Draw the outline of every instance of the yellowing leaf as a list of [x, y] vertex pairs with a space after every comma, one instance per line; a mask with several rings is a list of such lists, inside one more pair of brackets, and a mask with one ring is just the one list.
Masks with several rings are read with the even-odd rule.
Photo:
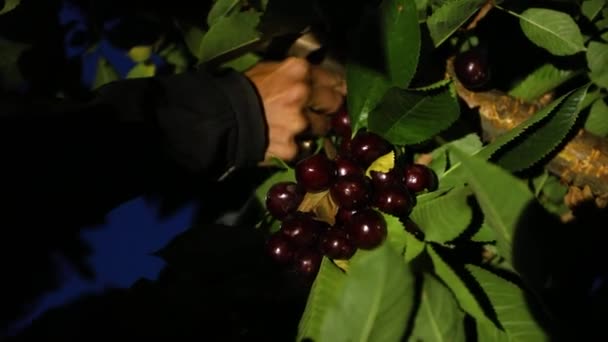
[[391, 170], [395, 165], [395, 155], [394, 151], [392, 151], [380, 157], [371, 164], [366, 171], [366, 175], [369, 176], [371, 171], [376, 171], [385, 173]]

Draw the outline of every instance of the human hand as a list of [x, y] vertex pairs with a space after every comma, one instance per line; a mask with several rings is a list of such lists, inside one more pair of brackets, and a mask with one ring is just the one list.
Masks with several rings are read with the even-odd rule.
[[244, 73], [255, 86], [262, 99], [266, 121], [268, 126], [268, 144], [264, 162], [268, 162], [273, 157], [288, 161], [293, 160], [298, 153], [298, 145], [295, 138], [304, 132], [319, 136], [325, 135], [329, 130], [330, 114], [336, 113], [342, 105], [346, 91], [344, 82], [339, 76], [317, 66], [313, 66], [304, 59], [300, 58], [290, 57], [281, 62], [260, 62]]

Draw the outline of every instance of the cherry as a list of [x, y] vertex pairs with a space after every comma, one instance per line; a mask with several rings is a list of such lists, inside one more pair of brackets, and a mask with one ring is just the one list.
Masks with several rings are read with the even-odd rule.
[[372, 204], [380, 210], [388, 214], [400, 217], [406, 216], [410, 214], [415, 204], [414, 198], [413, 197], [404, 185], [400, 184], [394, 186], [381, 188], [374, 193]]
[[286, 181], [276, 183], [271, 186], [267, 193], [265, 202], [268, 212], [277, 219], [282, 220], [288, 215], [296, 211], [304, 196], [304, 191], [297, 183]]
[[344, 107], [332, 116], [330, 123], [331, 128], [336, 135], [343, 138], [350, 138], [352, 134], [351, 123], [349, 113]]
[[368, 178], [362, 175], [357, 176], [343, 177], [338, 178], [334, 184], [330, 187], [330, 193], [332, 197], [339, 206], [347, 209], [361, 207], [369, 202], [370, 192], [370, 188]]
[[401, 184], [401, 180], [398, 173], [395, 169], [391, 169], [390, 171], [384, 172], [373, 170], [370, 171], [370, 177], [374, 188], [377, 189], [383, 188], [389, 186], [394, 186], [397, 184]]
[[322, 228], [322, 223], [313, 219], [313, 217], [304, 213], [299, 213], [285, 218], [281, 225], [279, 232], [295, 245], [301, 247], [305, 247], [313, 245], [317, 240]]
[[437, 179], [436, 175], [432, 169], [422, 164], [417, 164], [416, 163], [405, 166], [403, 174], [403, 181], [405, 185], [410, 191], [414, 193], [418, 193], [426, 189], [430, 191], [436, 190], [437, 186]]
[[374, 133], [366, 131], [359, 131], [350, 143], [350, 152], [353, 159], [363, 167], [366, 168], [375, 160], [391, 151], [393, 147], [389, 142], [380, 136]]
[[281, 234], [274, 233], [270, 236], [266, 243], [266, 248], [267, 252], [272, 259], [279, 264], [285, 265], [290, 263], [293, 261], [295, 248], [293, 244], [289, 241], [287, 237]]
[[364, 173], [364, 169], [351, 159], [344, 156], [339, 156], [335, 159], [336, 171], [338, 177], [343, 177], [363, 175]]
[[487, 59], [487, 54], [482, 50], [478, 48], [474, 48], [461, 53], [456, 56], [454, 60], [454, 70], [458, 79], [466, 88], [473, 89], [480, 88], [487, 84], [490, 78], [490, 70]]
[[328, 189], [334, 180], [336, 171], [334, 163], [328, 159], [326, 155], [322, 153], [318, 153], [298, 162], [295, 167], [295, 174], [296, 180], [307, 192], [320, 192]]
[[295, 271], [299, 274], [307, 278], [311, 278], [315, 276], [318, 272], [321, 264], [323, 255], [315, 249], [310, 248], [306, 248], [298, 251], [295, 255], [294, 260]]
[[338, 225], [346, 225], [352, 218], [352, 216], [360, 209], [352, 208], [354, 209], [350, 209], [343, 207], [339, 207], [339, 208], [336, 214], [335, 219], [336, 224], [333, 226]]
[[369, 250], [379, 246], [387, 238], [387, 225], [382, 214], [375, 210], [370, 208], [366, 208], [361, 210], [354, 214], [351, 220], [346, 224], [346, 230], [354, 246], [361, 249]]
[[331, 229], [324, 233], [321, 237], [320, 242], [320, 249], [323, 254], [332, 259], [346, 260], [351, 258], [356, 250], [349, 238], [346, 232], [341, 230]]

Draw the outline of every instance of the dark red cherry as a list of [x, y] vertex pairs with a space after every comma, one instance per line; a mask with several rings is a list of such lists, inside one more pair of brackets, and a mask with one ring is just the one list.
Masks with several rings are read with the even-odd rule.
[[330, 229], [323, 234], [320, 239], [320, 249], [323, 254], [332, 259], [336, 259], [345, 260], [350, 259], [356, 250], [349, 238], [347, 233], [342, 230]]
[[312, 216], [304, 213], [296, 213], [296, 215], [292, 215], [284, 219], [282, 223], [279, 231], [283, 236], [287, 237], [290, 242], [299, 247], [306, 247], [315, 244], [321, 232], [323, 223], [320, 221], [314, 220]]
[[421, 164], [417, 164], [413, 163], [405, 166], [403, 174], [403, 183], [410, 191], [414, 193], [418, 193], [425, 190], [432, 191], [436, 190], [437, 186], [437, 179], [436, 175], [433, 170], [425, 165]]
[[343, 107], [336, 113], [332, 116], [330, 124], [332, 130], [337, 136], [350, 138], [352, 134], [351, 123], [349, 114], [347, 110]]
[[339, 177], [360, 176], [364, 174], [364, 170], [361, 166], [351, 159], [343, 156], [338, 156], [335, 160], [337, 175]]
[[391, 169], [390, 171], [384, 172], [372, 170], [368, 173], [370, 173], [371, 182], [374, 188], [377, 189], [383, 188], [389, 186], [393, 186], [397, 184], [401, 184], [401, 178], [399, 174], [395, 169]]
[[361, 207], [369, 203], [371, 190], [368, 178], [362, 175], [346, 177], [339, 177], [331, 187], [330, 190], [330, 194], [339, 207], [347, 208], [348, 209]]
[[414, 198], [403, 184], [397, 184], [393, 186], [381, 188], [374, 192], [372, 204], [374, 206], [383, 212], [398, 217], [403, 217], [410, 214], [415, 204]]
[[294, 257], [294, 261], [295, 271], [300, 275], [305, 277], [309, 279], [315, 277], [319, 270], [322, 260], [323, 255], [317, 249], [309, 248], [305, 248], [297, 252]]
[[286, 181], [284, 182], [280, 182], [273, 184], [267, 193], [265, 202], [268, 212], [277, 219], [282, 220], [288, 215], [296, 211], [304, 196], [305, 192], [297, 183]]
[[297, 183], [303, 187], [306, 192], [320, 192], [328, 189], [332, 184], [336, 174], [335, 166], [333, 161], [329, 160], [325, 154], [321, 153], [316, 154], [298, 162], [295, 167], [295, 175]]
[[363, 168], [367, 168], [370, 164], [380, 157], [392, 151], [392, 145], [386, 140], [380, 136], [374, 133], [366, 131], [359, 131], [352, 140], [350, 146], [350, 154], [353, 160], [360, 164]]
[[351, 208], [339, 207], [339, 208], [336, 214], [335, 219], [336, 224], [334, 225], [343, 226], [347, 224], [352, 218], [352, 217], [359, 209], [355, 208]]
[[346, 230], [354, 246], [361, 249], [369, 250], [377, 247], [384, 242], [387, 236], [387, 225], [381, 213], [371, 208], [367, 208], [361, 210], [354, 214], [350, 222], [346, 226]]
[[457, 55], [454, 60], [454, 70], [458, 79], [466, 88], [475, 89], [482, 87], [490, 80], [490, 70], [487, 59], [487, 54], [482, 50], [478, 48], [473, 48]]
[[279, 264], [283, 265], [287, 265], [293, 261], [294, 255], [296, 249], [294, 245], [289, 241], [287, 237], [281, 234], [275, 233], [269, 237], [266, 243], [266, 250], [268, 254], [273, 260]]

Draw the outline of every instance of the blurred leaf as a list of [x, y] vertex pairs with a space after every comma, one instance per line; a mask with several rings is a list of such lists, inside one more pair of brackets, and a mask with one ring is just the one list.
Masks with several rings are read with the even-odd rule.
[[370, 112], [374, 109], [391, 86], [389, 79], [380, 72], [363, 66], [356, 63], [347, 63], [346, 70], [346, 77], [348, 89], [347, 100], [348, 110], [352, 125], [352, 131], [357, 132], [360, 128], [368, 126], [368, 117]]
[[97, 89], [102, 86], [106, 84], [121, 79], [117, 72], [103, 56], [98, 59], [97, 65], [96, 74], [95, 78], [93, 82], [92, 89]]
[[520, 15], [510, 11], [508, 12], [520, 18], [520, 25], [524, 33], [534, 44], [545, 49], [551, 53], [558, 56], [572, 55], [585, 49], [583, 37], [578, 26], [574, 20], [566, 13], [550, 9], [540, 8], [529, 8]]
[[156, 67], [154, 64], [150, 63], [138, 63], [130, 70], [129, 71], [126, 76], [127, 79], [138, 78], [142, 78], [151, 77], [155, 75], [156, 71]]
[[184, 39], [188, 48], [194, 57], [198, 60], [202, 59], [203, 53], [203, 39], [206, 33], [200, 28], [195, 26], [191, 26], [184, 34]]
[[321, 334], [321, 328], [331, 308], [337, 306], [338, 301], [343, 290], [346, 279], [346, 274], [328, 258], [324, 257], [319, 272], [316, 277], [310, 291], [304, 312], [299, 323], [296, 341], [301, 341], [306, 338], [310, 338], [316, 341]]
[[606, 102], [605, 98], [600, 98], [595, 101], [592, 105], [588, 116], [586, 120], [584, 128], [588, 131], [599, 136], [604, 137], [608, 135], [608, 106]]
[[467, 286], [463, 280], [441, 256], [437, 253], [436, 249], [437, 247], [431, 244], [428, 244], [426, 250], [431, 258], [434, 268], [434, 272], [452, 292], [458, 302], [460, 308], [472, 316], [476, 319], [485, 321], [487, 317], [475, 296]]
[[530, 311], [529, 299], [520, 287], [484, 269], [474, 265], [467, 265], [466, 267], [477, 281], [486, 293], [507, 336], [509, 341], [534, 342], [545, 341], [549, 340], [547, 336]]
[[439, 89], [448, 85], [453, 81], [450, 79], [443, 79], [429, 85], [415, 88], [411, 88], [408, 90], [417, 91], [430, 91]]
[[496, 232], [498, 251], [507, 261], [511, 261], [513, 235], [518, 225], [521, 215], [529, 204], [534, 200], [534, 196], [523, 182], [495, 164], [490, 163], [477, 156], [471, 156], [453, 147], [452, 152], [460, 159], [462, 171], [474, 193], [488, 223]]
[[261, 32], [265, 39], [293, 34], [298, 34], [304, 32], [308, 25], [313, 21], [317, 19], [313, 6], [313, 2], [305, 0], [292, 0], [288, 1], [282, 0], [267, 0], [268, 2], [264, 9], [257, 29]]
[[201, 42], [200, 49], [200, 62], [206, 62], [256, 43], [260, 40], [260, 34], [256, 28], [260, 19], [260, 13], [250, 10], [249, 11], [237, 12], [227, 17], [221, 17], [209, 30], [204, 36]]
[[388, 75], [393, 85], [399, 87], [407, 87], [416, 72], [421, 46], [420, 28], [419, 27], [415, 0], [384, 0], [381, 5], [383, 37], [386, 43], [385, 52], [387, 60], [386, 64]]
[[445, 2], [430, 15], [427, 19], [427, 25], [432, 39], [436, 47], [440, 45], [448, 38], [472, 16], [487, 0], [451, 0]]
[[592, 22], [595, 18], [600, 12], [605, 5], [606, 4], [606, 0], [584, 0], [582, 4], [581, 5], [581, 11], [584, 16]]
[[351, 260], [347, 277], [339, 297], [328, 313], [322, 325], [320, 336], [310, 336], [316, 342], [376, 341], [381, 342], [399, 341], [405, 332], [405, 324], [412, 313], [414, 305], [414, 277], [408, 266], [403, 263], [403, 259], [394, 250], [389, 243], [385, 243], [370, 251], [358, 250]]
[[221, 18], [229, 15], [237, 6], [240, 2], [240, 0], [217, 0], [209, 12], [207, 18], [207, 22], [209, 26], [215, 25]]
[[20, 4], [21, 0], [4, 0], [4, 5], [0, 11], [0, 15], [2, 15], [11, 11], [17, 7]]
[[185, 71], [189, 66], [189, 62], [187, 54], [187, 51], [176, 46], [175, 44], [171, 44], [159, 52], [159, 56], [161, 56], [167, 63], [171, 65], [175, 68], [174, 73], [179, 73]]
[[546, 63], [541, 66], [527, 75], [525, 79], [517, 84], [514, 88], [510, 90], [509, 95], [519, 98], [525, 101], [530, 102], [537, 100], [538, 98], [559, 86], [578, 74], [578, 72], [573, 70], [567, 70], [559, 69], [552, 64]]
[[438, 198], [415, 206], [410, 216], [420, 227], [425, 234], [425, 240], [442, 243], [452, 240], [462, 234], [471, 222], [473, 215], [472, 209], [467, 202], [467, 198], [472, 192], [466, 187], [459, 187]]
[[515, 141], [506, 148], [505, 153], [498, 158], [497, 163], [508, 170], [515, 172], [523, 170], [532, 166], [551, 152], [566, 138], [567, 134], [571, 131], [577, 120], [580, 112], [580, 106], [588, 90], [588, 86], [584, 86], [568, 94], [565, 100], [537, 127], [533, 129], [533, 134], [531, 134], [520, 141]]
[[608, 88], [608, 44], [593, 41], [589, 43], [587, 52], [586, 56], [587, 62], [588, 67], [590, 71], [589, 75], [592, 81], [599, 86], [604, 88]]
[[416, 0], [416, 6], [418, 14], [418, 17], [419, 21], [426, 21], [427, 17], [427, 10], [429, 6], [429, 0]]
[[459, 105], [456, 98], [446, 89], [433, 95], [422, 92], [416, 92], [392, 87], [386, 94], [377, 108], [371, 112], [368, 121], [370, 131], [380, 134], [395, 145], [405, 145], [419, 143], [428, 139], [448, 128], [459, 117]]
[[23, 77], [19, 69], [18, 64], [19, 59], [23, 52], [27, 50], [31, 45], [11, 41], [0, 37], [0, 81], [2, 86], [11, 89], [17, 88], [23, 81]]
[[452, 292], [432, 275], [426, 274], [425, 273], [420, 305], [417, 313], [412, 334], [409, 340], [413, 341], [436, 342], [462, 342], [466, 341], [464, 325], [464, 312], [459, 308]]
[[128, 56], [136, 63], [141, 63], [146, 61], [149, 60], [152, 55], [152, 46], [136, 46], [131, 48], [128, 52]]
[[223, 67], [226, 67], [234, 69], [240, 72], [244, 72], [256, 64], [261, 60], [261, 57], [254, 53], [247, 53], [238, 57], [223, 64]]

